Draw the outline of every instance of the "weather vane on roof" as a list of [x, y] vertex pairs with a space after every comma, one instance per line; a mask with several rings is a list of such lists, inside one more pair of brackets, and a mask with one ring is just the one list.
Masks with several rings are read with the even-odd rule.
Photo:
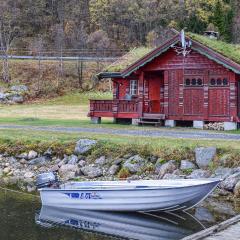
[[181, 46], [179, 46], [173, 45], [172, 48], [176, 51], [178, 55], [182, 54], [185, 58], [191, 51], [191, 48], [192, 44], [191, 40], [187, 40], [185, 36], [185, 31], [183, 30], [185, 29], [181, 30], [180, 36]]

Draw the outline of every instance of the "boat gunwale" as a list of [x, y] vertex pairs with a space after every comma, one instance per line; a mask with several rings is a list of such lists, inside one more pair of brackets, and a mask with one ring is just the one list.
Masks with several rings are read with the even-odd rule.
[[[209, 180], [208, 182], [192, 185], [172, 186], [171, 187], [165, 186], [167, 187], [159, 186], [145, 186], [141, 188], [138, 188], [137, 185], [129, 186], [123, 185], [125, 186], [120, 186], [118, 189], [116, 185], [114, 186], [109, 187], [109, 185], [106, 185], [105, 188], [100, 188], [105, 186], [97, 185], [96, 185], [92, 187], [86, 186], [86, 188], [42, 188], [38, 190], [41, 192], [46, 191], [44, 192], [55, 191], [61, 192], [68, 191], [130, 191], [154, 190], [170, 190], [175, 189], [190, 188], [197, 187], [211, 184], [215, 184], [214, 189], [215, 189], [222, 180], [220, 179], [211, 179], [213, 180], [208, 179]], [[204, 180], [202, 179], [197, 179], [200, 180]], [[203, 179], [206, 180], [208, 180], [207, 179]]]

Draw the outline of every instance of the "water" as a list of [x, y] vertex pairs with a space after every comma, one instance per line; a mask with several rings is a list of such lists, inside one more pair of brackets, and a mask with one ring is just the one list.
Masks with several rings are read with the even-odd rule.
[[[216, 221], [221, 221], [228, 217], [230, 213], [225, 208], [225, 213], [211, 212], [201, 206], [202, 216], [199, 218], [207, 218], [201, 222], [188, 213], [154, 213], [156, 214], [128, 213], [94, 212], [79, 210], [68, 210], [46, 207], [42, 208], [38, 197], [8, 191], [0, 190], [0, 240], [79, 240], [104, 240], [119, 239], [164, 240], [178, 240], [184, 237], [199, 231], [216, 223]], [[211, 217], [205, 216], [212, 213]], [[193, 210], [191, 214], [197, 214]], [[223, 204], [220, 208], [222, 210]], [[214, 205], [216, 210], [216, 204]]]

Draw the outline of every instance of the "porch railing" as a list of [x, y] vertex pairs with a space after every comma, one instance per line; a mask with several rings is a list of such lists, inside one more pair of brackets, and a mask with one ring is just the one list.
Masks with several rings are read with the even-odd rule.
[[138, 113], [139, 106], [139, 102], [136, 100], [90, 100], [90, 115], [93, 115], [95, 111], [96, 112], [110, 112], [114, 114], [121, 113]]

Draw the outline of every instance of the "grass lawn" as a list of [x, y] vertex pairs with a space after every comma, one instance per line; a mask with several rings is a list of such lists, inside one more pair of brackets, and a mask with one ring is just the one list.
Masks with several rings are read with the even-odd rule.
[[240, 150], [240, 146], [239, 142], [228, 141], [220, 140], [213, 141], [213, 140], [176, 139], [162, 138], [155, 138], [132, 136], [119, 136], [108, 134], [84, 133], [71, 133], [51, 132], [39, 131], [25, 130], [5, 129], [0, 131], [0, 141], [6, 141], [13, 142], [11, 141], [26, 142], [57, 142], [61, 143], [74, 142], [81, 138], [89, 138], [104, 141], [110, 144], [123, 145], [138, 145], [139, 147], [144, 146], [148, 146], [160, 152], [162, 148], [168, 149], [170, 152], [174, 149], [178, 149], [185, 148], [193, 149], [200, 146], [215, 146], [221, 149], [229, 150], [230, 148], [233, 149]]

